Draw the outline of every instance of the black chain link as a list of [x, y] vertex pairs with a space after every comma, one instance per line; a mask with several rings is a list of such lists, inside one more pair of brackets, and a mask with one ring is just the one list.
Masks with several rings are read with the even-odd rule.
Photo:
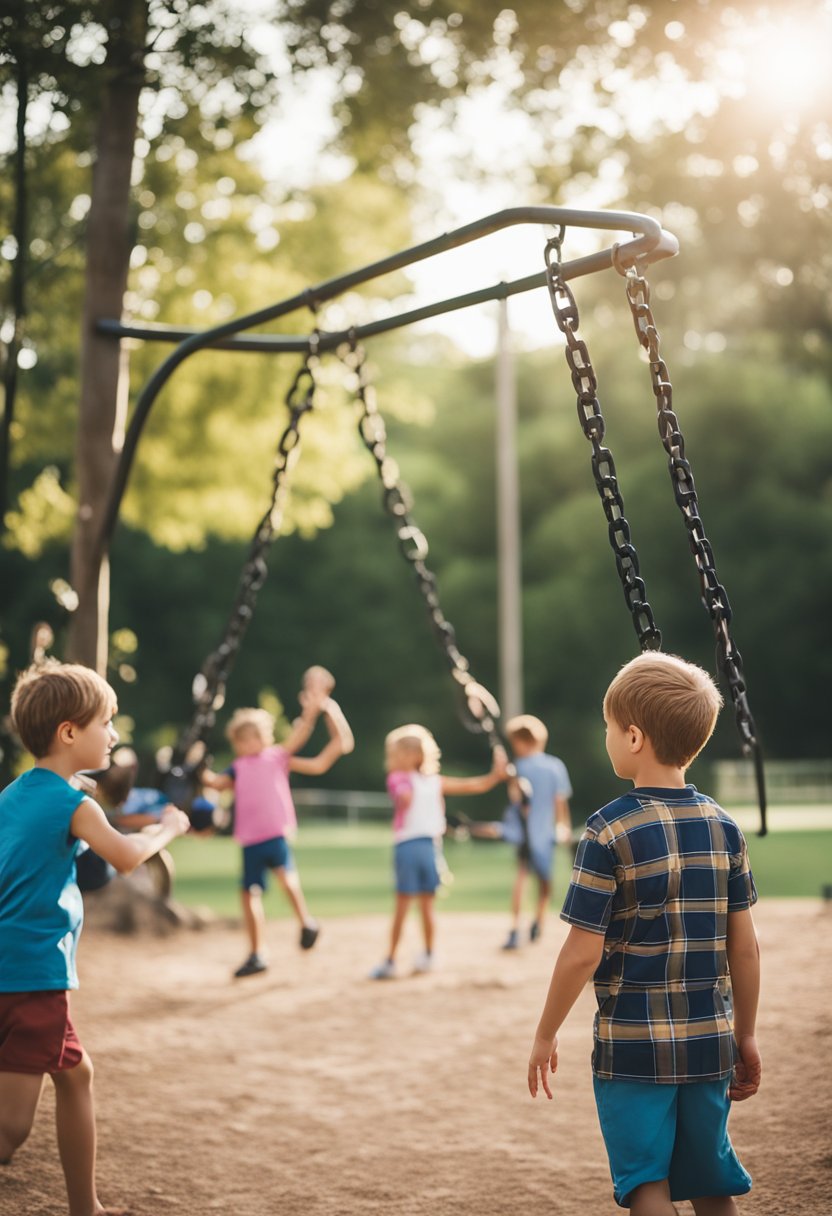
[[310, 350], [288, 390], [285, 401], [290, 417], [278, 443], [272, 477], [272, 492], [270, 504], [256, 527], [240, 576], [235, 599], [219, 644], [207, 658], [193, 682], [192, 692], [195, 709], [189, 726], [182, 732], [176, 745], [166, 783], [172, 799], [174, 790], [188, 788], [190, 781], [188, 754], [215, 722], [216, 712], [224, 705], [226, 684], [244, 636], [253, 616], [256, 598], [268, 574], [266, 555], [282, 521], [285, 479], [299, 453], [301, 417], [313, 408], [318, 341], [315, 333]]
[[700, 582], [702, 601], [712, 621], [717, 644], [717, 665], [728, 684], [743, 753], [753, 759], [761, 819], [760, 835], [766, 835], [766, 793], [762, 753], [748, 700], [741, 656], [730, 631], [732, 612], [726, 591], [718, 579], [712, 547], [705, 534], [691, 466], [685, 454], [685, 443], [673, 405], [673, 391], [667, 367], [660, 351], [660, 338], [650, 306], [650, 287], [641, 269], [634, 265], [622, 266], [614, 255], [614, 263], [624, 278], [627, 296], [639, 344], [647, 351], [653, 392], [656, 399], [658, 430], [668, 458], [668, 465], [675, 498], [683, 517]]
[[501, 729], [501, 710], [496, 698], [473, 676], [467, 659], [458, 648], [455, 630], [443, 613], [439, 600], [436, 577], [426, 564], [429, 548], [427, 540], [411, 515], [412, 505], [408, 489], [401, 480], [397, 463], [388, 453], [385, 421], [378, 408], [374, 389], [367, 379], [365, 353], [354, 341], [348, 352], [340, 355], [356, 377], [356, 394], [362, 410], [358, 429], [363, 443], [374, 459], [382, 486], [382, 496], [385, 509], [393, 521], [401, 554], [412, 567], [436, 637], [443, 652], [452, 676], [462, 696], [462, 718], [467, 728], [485, 735], [492, 750], [507, 746]]
[[611, 450], [603, 445], [606, 427], [597, 393], [598, 385], [586, 343], [578, 337], [579, 315], [574, 295], [562, 275], [561, 250], [564, 232], [562, 228], [558, 235], [549, 239], [545, 247], [545, 257], [549, 294], [557, 325], [566, 338], [566, 358], [577, 397], [578, 416], [585, 435], [592, 447], [591, 465], [598, 492], [608, 524], [608, 533], [622, 587], [642, 651], [661, 648], [661, 635], [646, 597], [646, 588], [640, 573], [638, 554], [633, 544]]

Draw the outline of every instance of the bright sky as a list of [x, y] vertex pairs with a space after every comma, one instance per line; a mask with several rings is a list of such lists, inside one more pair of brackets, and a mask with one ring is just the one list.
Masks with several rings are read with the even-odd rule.
[[[816, 22], [772, 16], [767, 20], [743, 18], [736, 9], [724, 32], [723, 46], [706, 81], [686, 83], [669, 63], [652, 81], [636, 81], [617, 69], [604, 84], [615, 89], [617, 112], [598, 110], [590, 86], [577, 69], [569, 85], [569, 109], [553, 111], [550, 125], [554, 135], [560, 123], [564, 140], [578, 122], [606, 126], [625, 121], [629, 130], [647, 135], [658, 114], [664, 124], [681, 130], [697, 112], [714, 112], [720, 92], [748, 98], [780, 118], [812, 102], [827, 78], [832, 32], [832, 0], [818, 0]], [[533, 191], [527, 164], [540, 150], [535, 124], [511, 101], [510, 92], [516, 67], [507, 48], [495, 52], [497, 82], [462, 100], [452, 130], [443, 114], [425, 107], [414, 128], [414, 145], [421, 163], [420, 180], [433, 184], [423, 203], [413, 206], [414, 241], [425, 240], [503, 208], [541, 201]], [[335, 131], [330, 112], [334, 86], [325, 72], [311, 72], [297, 84], [284, 112], [291, 110], [291, 123], [278, 115], [251, 146], [267, 178], [301, 186], [323, 175], [337, 179], [349, 173], [349, 162], [324, 151]], [[415, 306], [541, 270], [544, 230], [524, 225], [410, 268]], [[422, 323], [422, 328], [440, 329], [471, 355], [482, 356], [494, 351], [497, 305], [492, 303]], [[510, 299], [509, 314], [516, 345], [527, 348], [551, 344], [554, 324], [545, 289]], [[611, 158], [592, 183], [582, 181], [562, 205], [591, 209], [616, 206], [621, 167]], [[283, 58], [278, 29], [255, 20], [264, 0], [245, 0], [255, 19], [249, 34], [262, 52]], [[566, 257], [578, 256], [615, 236], [596, 237], [576, 230], [567, 237]], [[611, 40], [624, 49], [637, 43], [639, 16], [634, 8], [633, 24], [618, 21], [610, 29]], [[686, 35], [683, 20], [675, 20], [664, 29], [670, 44]], [[459, 173], [460, 164], [483, 173], [475, 185]], [[442, 69], [443, 46], [429, 48]], [[673, 231], [673, 215], [662, 220]]]
[[[811, 105], [827, 82], [832, 34], [832, 0], [815, 0], [815, 18], [793, 19], [769, 5], [761, 18], [759, 9], [725, 9], [719, 47], [696, 84], [682, 79], [670, 56], [652, 80], [637, 80], [610, 59], [604, 84], [613, 100], [600, 111], [580, 61], [568, 67], [562, 75], [568, 105], [559, 94], [545, 119], [550, 139], [568, 141], [577, 124], [597, 125], [614, 137], [620, 129], [647, 136], [656, 121], [681, 131], [697, 112], [710, 113], [718, 104], [719, 92], [746, 97], [760, 113], [770, 111], [773, 125]], [[536, 196], [527, 163], [543, 154], [537, 126], [510, 98], [518, 69], [510, 48], [514, 14], [506, 8], [495, 19], [495, 49], [491, 64], [494, 82], [461, 100], [452, 129], [443, 113], [425, 106], [412, 132], [420, 164], [421, 200], [412, 205], [414, 244], [506, 207], [549, 201]], [[280, 111], [248, 148], [267, 177], [286, 188], [349, 176], [349, 160], [326, 150], [336, 131], [331, 114], [335, 85], [326, 70], [313, 70], [291, 83]], [[543, 230], [524, 225], [412, 267], [413, 307], [542, 270]], [[448, 334], [467, 352], [480, 356], [494, 351], [498, 304], [492, 303], [421, 324]], [[509, 312], [516, 345], [529, 348], [552, 343], [553, 321], [545, 289], [510, 299]], [[593, 181], [581, 180], [558, 201], [565, 206], [594, 209], [616, 206], [622, 166], [611, 156]], [[279, 26], [265, 20], [273, 0], [238, 0], [251, 17], [247, 31], [256, 48], [288, 69]], [[424, 27], [403, 12], [393, 17], [405, 43], [410, 38], [440, 78], [454, 68], [452, 45], [432, 36], [425, 40]], [[638, 43], [641, 10], [633, 6], [629, 20], [616, 22], [609, 28], [610, 41], [625, 52]], [[568, 235], [565, 257], [578, 256], [615, 236], [596, 237], [576, 230]], [[101, 33], [78, 34], [78, 55], [94, 60], [104, 55]], [[66, 120], [42, 100], [30, 114], [32, 131]], [[678, 5], [679, 18], [664, 27], [669, 46], [685, 37], [684, 6]], [[685, 243], [685, 214], [663, 215], [663, 223]], [[0, 152], [9, 150], [14, 123], [4, 123], [6, 137], [0, 136]], [[475, 185], [458, 171], [460, 164], [480, 175]], [[148, 94], [148, 109], [158, 110], [165, 98]], [[12, 99], [7, 93], [2, 110], [10, 118]]]

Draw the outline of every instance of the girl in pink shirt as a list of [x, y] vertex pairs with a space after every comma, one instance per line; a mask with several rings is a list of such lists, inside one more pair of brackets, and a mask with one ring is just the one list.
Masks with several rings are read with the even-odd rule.
[[419, 899], [425, 947], [413, 966], [416, 972], [430, 971], [434, 965], [433, 949], [435, 932], [434, 909], [435, 893], [440, 881], [436, 861], [436, 851], [445, 832], [444, 795], [484, 793], [506, 778], [506, 757], [502, 749], [495, 749], [493, 766], [489, 773], [469, 778], [442, 776], [439, 771], [440, 750], [432, 734], [423, 726], [412, 724], [393, 730], [385, 740], [387, 788], [393, 802], [394, 858], [396, 878], [396, 899], [388, 956], [369, 973], [372, 979], [389, 979], [396, 975], [395, 957], [407, 913], [413, 898]]
[[[267, 969], [263, 948], [265, 921], [262, 896], [271, 869], [285, 892], [301, 927], [300, 948], [310, 949], [318, 938], [319, 926], [309, 914], [287, 838], [296, 828], [297, 820], [289, 783], [290, 772], [314, 775], [326, 772], [339, 757], [353, 749], [352, 733], [337, 703], [329, 695], [335, 680], [322, 668], [309, 668], [300, 697], [302, 712], [283, 744], [274, 745], [274, 719], [266, 710], [252, 708], [235, 711], [226, 729], [235, 757], [232, 764], [222, 775], [206, 771], [201, 778], [206, 786], [219, 790], [233, 788], [235, 805], [234, 836], [243, 849], [242, 906], [251, 953], [234, 974], [238, 978], [256, 974]], [[316, 757], [302, 758], [295, 754], [309, 739], [319, 714], [323, 712], [331, 740]]]

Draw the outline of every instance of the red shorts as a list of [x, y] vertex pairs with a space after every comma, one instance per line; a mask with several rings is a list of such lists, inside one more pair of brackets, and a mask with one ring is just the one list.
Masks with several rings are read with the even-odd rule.
[[68, 993], [62, 990], [16, 993], [0, 993], [0, 1072], [22, 1073], [39, 1075], [50, 1074], [73, 1068], [81, 1062], [83, 1050], [69, 1016]]

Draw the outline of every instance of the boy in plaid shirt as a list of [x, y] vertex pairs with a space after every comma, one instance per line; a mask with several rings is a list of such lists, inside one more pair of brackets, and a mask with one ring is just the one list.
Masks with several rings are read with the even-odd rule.
[[734, 1152], [726, 1129], [730, 1102], [750, 1098], [759, 1088], [762, 1064], [754, 1033], [759, 987], [759, 952], [750, 909], [757, 897], [742, 831], [713, 800], [685, 782], [685, 771], [711, 736], [723, 700], [707, 673], [675, 656], [649, 651], [622, 667], [603, 699], [607, 750], [617, 776], [633, 781], [634, 788], [589, 817], [561, 915], [572, 927], [558, 957], [529, 1061], [528, 1084], [533, 1098], [540, 1087], [551, 1099], [550, 1076], [557, 1068], [557, 1032], [588, 979], [593, 976], [598, 1007], [594, 1028], [593, 1083], [601, 1128], [608, 1154], [616, 1202], [638, 1216], [675, 1216], [674, 1200], [691, 1199], [697, 1216], [737, 1216], [735, 1197], [750, 1190], [751, 1179]]

